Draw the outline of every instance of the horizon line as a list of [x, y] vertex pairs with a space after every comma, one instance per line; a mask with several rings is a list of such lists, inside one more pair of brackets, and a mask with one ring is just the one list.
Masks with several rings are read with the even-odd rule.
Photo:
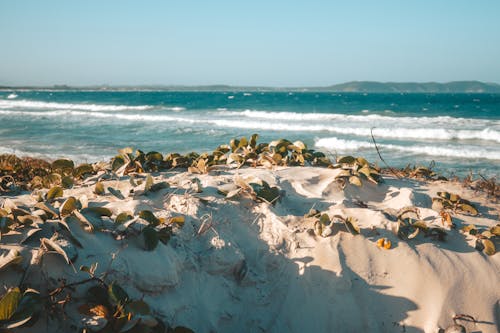
[[212, 87], [225, 88], [247, 88], [270, 89], [309, 89], [316, 88], [325, 89], [348, 84], [364, 83], [367, 84], [382, 84], [386, 85], [393, 84], [429, 84], [444, 85], [460, 83], [472, 83], [496, 86], [500, 87], [500, 83], [496, 82], [491, 82], [476, 80], [431, 81], [387, 81], [365, 80], [354, 80], [326, 85], [281, 86], [275, 85], [238, 85], [223, 83], [201, 84], [178, 84], [156, 83], [151, 83], [129, 84], [125, 83], [115, 84], [102, 83], [88, 84], [69, 84], [65, 83], [47, 84], [19, 84], [15, 85], [5, 84], [0, 84], [0, 89], [28, 89], [32, 88], [39, 89], [66, 89], [105, 88], [144, 88], [148, 87], [167, 88], [208, 88]]

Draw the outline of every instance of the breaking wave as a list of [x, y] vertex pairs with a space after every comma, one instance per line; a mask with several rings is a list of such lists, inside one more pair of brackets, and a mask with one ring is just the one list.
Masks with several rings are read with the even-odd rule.
[[364, 137], [370, 137], [372, 132], [375, 137], [380, 138], [405, 139], [428, 140], [478, 140], [500, 142], [500, 131], [489, 127], [481, 129], [456, 129], [434, 128], [403, 128], [375, 127], [372, 131], [369, 127], [333, 126], [328, 124], [302, 123], [292, 121], [272, 122], [261, 120], [236, 120], [233, 118], [200, 118], [177, 116], [162, 114], [120, 113], [111, 113], [90, 111], [76, 110], [34, 111], [22, 111], [0, 110], [0, 114], [5, 114], [35, 116], [45, 117], [76, 116], [86, 116], [92, 118], [99, 118], [118, 119], [132, 121], [159, 122], [179, 122], [195, 124], [208, 124], [226, 128], [233, 128], [263, 130], [297, 131], [310, 132], [325, 132]]
[[[500, 152], [496, 151], [492, 151], [476, 147], [469, 149], [458, 149], [455, 147], [435, 146], [431, 145], [423, 146], [406, 146], [391, 144], [376, 144], [380, 148], [404, 152], [420, 155], [441, 156], [458, 158], [479, 159], [500, 160]], [[315, 147], [332, 150], [349, 151], [361, 149], [375, 148], [374, 144], [369, 142], [364, 142], [352, 140], [346, 140], [333, 137], [329, 138], [316, 139]]]
[[[0, 100], [0, 109], [18, 108], [29, 109], [51, 109], [76, 110], [99, 111], [113, 111], [136, 110], [145, 110], [152, 109], [154, 106], [146, 105], [133, 106], [125, 105], [117, 105], [95, 104], [75, 103], [77, 104], [68, 103], [46, 102], [40, 101], [18, 100]], [[173, 108], [171, 108], [174, 112]]]
[[245, 110], [243, 111], [222, 111], [218, 114], [225, 116], [230, 116], [243, 117], [255, 119], [282, 120], [305, 121], [323, 121], [328, 120], [349, 121], [353, 121], [365, 123], [372, 123], [375, 121], [382, 123], [387, 122], [401, 124], [407, 123], [411, 124], [418, 122], [421, 124], [445, 124], [449, 126], [450, 124], [459, 125], [474, 125], [478, 126], [491, 125], [500, 125], [500, 121], [481, 119], [474, 119], [448, 116], [422, 117], [408, 117], [404, 116], [394, 117], [376, 114], [362, 115], [352, 115], [336, 113], [312, 113], [280, 112], [273, 112], [254, 110]]

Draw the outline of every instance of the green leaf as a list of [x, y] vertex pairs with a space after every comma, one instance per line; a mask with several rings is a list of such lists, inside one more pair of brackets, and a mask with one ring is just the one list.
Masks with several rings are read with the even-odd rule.
[[123, 157], [119, 155], [113, 159], [113, 161], [111, 167], [113, 171], [116, 171], [125, 164], [125, 161]]
[[16, 311], [9, 321], [9, 324], [4, 327], [10, 329], [22, 326], [23, 325], [30, 321], [31, 318], [42, 310], [42, 300], [40, 296], [39, 292], [33, 289], [27, 289], [23, 294]]
[[58, 197], [62, 197], [63, 195], [63, 190], [62, 188], [58, 186], [55, 186], [51, 188], [47, 193], [46, 199], [48, 200], [52, 200]]
[[115, 223], [120, 224], [124, 223], [132, 219], [133, 219], [133, 217], [131, 213], [127, 212], [123, 212], [119, 214], [118, 214], [115, 219]]
[[329, 225], [331, 221], [329, 215], [325, 213], [320, 216], [320, 223], [323, 225]]
[[112, 215], [112, 211], [109, 209], [105, 207], [88, 207], [81, 210], [82, 215], [83, 214], [87, 214], [85, 213], [101, 216], [105, 216], [109, 217]]
[[56, 173], [52, 173], [44, 178], [43, 183], [44, 186], [48, 188], [49, 187], [54, 184], [60, 184], [62, 180], [62, 176]]
[[242, 137], [239, 142], [238, 147], [239, 148], [243, 148], [247, 146], [248, 146], [248, 141], [246, 137]]
[[162, 189], [165, 189], [170, 187], [169, 183], [162, 181], [163, 182], [156, 183], [151, 186], [150, 189], [151, 192], [156, 192]]
[[70, 176], [63, 176], [61, 180], [61, 184], [63, 188], [68, 189], [72, 188], [74, 184], [74, 181], [72, 177]]
[[124, 305], [129, 299], [129, 297], [125, 290], [114, 281], [108, 287], [108, 296], [109, 302], [113, 305], [117, 305], [119, 304]]
[[121, 200], [124, 200], [125, 198], [121, 192], [120, 190], [112, 188], [113, 187], [108, 187], [108, 190], [112, 195]]
[[73, 174], [75, 177], [79, 178], [87, 174], [93, 174], [94, 172], [94, 171], [93, 167], [89, 164], [84, 163], [84, 164], [79, 165], [78, 167], [74, 169]]
[[166, 226], [168, 227], [162, 228], [157, 232], [159, 240], [160, 241], [165, 245], [167, 245], [172, 235], [172, 227], [170, 226]]
[[103, 182], [98, 181], [97, 183], [96, 181], [94, 192], [95, 193], [98, 195], [104, 195], [105, 193], [104, 187], [102, 183]]
[[338, 159], [337, 163], [342, 164], [352, 164], [357, 160], [352, 156], [345, 156]]
[[429, 228], [424, 220], [418, 220], [411, 224], [412, 227], [424, 230], [426, 230]]
[[185, 222], [185, 216], [174, 216], [176, 217], [171, 217], [169, 221], [170, 224], [177, 223], [179, 225], [183, 225]]
[[255, 149], [259, 135], [257, 134], [253, 134], [250, 139], [250, 143], [249, 144], [251, 148]]
[[109, 302], [109, 294], [108, 290], [104, 287], [100, 285], [96, 285], [91, 287], [87, 290], [86, 297], [86, 298], [90, 303], [97, 304], [108, 304]]
[[347, 230], [350, 232], [354, 235], [356, 235], [360, 233], [360, 229], [358, 225], [357, 226], [357, 221], [354, 219], [356, 218], [348, 217], [344, 220]]
[[150, 211], [148, 210], [144, 210], [139, 212], [139, 217], [145, 220], [151, 224], [151, 225], [156, 226], [160, 223], [159, 219]]
[[462, 203], [457, 205], [457, 209], [461, 211], [469, 214], [473, 216], [479, 215], [478, 214], [478, 212], [476, 208], [471, 204]]
[[72, 196], [71, 196], [61, 205], [60, 210], [60, 215], [62, 216], [66, 216], [70, 214], [76, 209], [78, 208], [78, 202], [76, 198]]
[[142, 300], [136, 300], [128, 303], [125, 308], [127, 312], [138, 315], [148, 315], [151, 313], [150, 308], [148, 304]]
[[356, 161], [359, 165], [364, 166], [368, 166], [369, 168], [369, 163], [366, 159], [362, 157], [358, 157], [357, 159], [356, 157]]
[[151, 251], [155, 249], [157, 247], [159, 240], [158, 232], [156, 231], [154, 227], [150, 225], [151, 226], [148, 226], [143, 229], [141, 234], [143, 235], [145, 248], [147, 251]]
[[240, 143], [238, 139], [233, 139], [231, 140], [230, 141], [230, 145], [232, 152], [235, 152], [239, 147], [239, 143]]
[[146, 154], [146, 160], [150, 162], [156, 161], [154, 162], [159, 162], [163, 161], [163, 157], [161, 153], [155, 151], [151, 151]]
[[52, 169], [57, 170], [71, 170], [71, 172], [74, 168], [74, 163], [72, 160], [66, 159], [58, 159], [52, 163]]
[[442, 198], [448, 200], [450, 199], [450, 193], [448, 192], [437, 192], [437, 195]]
[[21, 298], [21, 293], [19, 288], [15, 287], [10, 289], [0, 300], [0, 321], [5, 320], [9, 320], [13, 315], [17, 309]]
[[265, 201], [269, 203], [275, 204], [276, 200], [280, 197], [280, 192], [278, 188], [276, 187], [270, 187], [267, 182], [263, 181], [262, 180], [262, 185], [254, 183], [251, 183], [250, 185], [254, 191], [257, 197], [258, 198]]

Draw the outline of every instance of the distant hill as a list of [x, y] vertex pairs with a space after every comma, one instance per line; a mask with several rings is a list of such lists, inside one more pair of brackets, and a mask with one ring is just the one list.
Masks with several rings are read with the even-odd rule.
[[500, 93], [500, 84], [487, 83], [476, 81], [456, 81], [447, 83], [427, 82], [423, 83], [407, 82], [386, 82], [364, 81], [354, 81], [330, 86], [320, 89], [325, 91], [348, 92], [360, 92], [383, 93]]
[[53, 86], [0, 86], [0, 90], [21, 90], [25, 89], [34, 90], [87, 90], [120, 91], [229, 91], [233, 92], [244, 91], [286, 91], [341, 92], [374, 93], [500, 93], [500, 84], [475, 81], [457, 81], [445, 83], [431, 82], [418, 83], [416, 82], [387, 82], [365, 81], [354, 81], [323, 87], [269, 87], [247, 86], [214, 85], [196, 86], [164, 85], [112, 86], [106, 85], [84, 86], [55, 85]]

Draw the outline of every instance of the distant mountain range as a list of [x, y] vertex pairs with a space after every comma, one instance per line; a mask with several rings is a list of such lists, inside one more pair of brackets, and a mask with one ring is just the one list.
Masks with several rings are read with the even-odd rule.
[[0, 86], [0, 90], [22, 90], [26, 89], [43, 90], [98, 90], [121, 91], [147, 91], [151, 90], [172, 91], [281, 91], [292, 91], [297, 92], [302, 91], [325, 92], [342, 92], [365, 93], [500, 93], [500, 84], [475, 81], [455, 81], [446, 83], [430, 82], [419, 83], [415, 82], [387, 82], [365, 81], [354, 81], [323, 87], [278, 87], [237, 86], [223, 85], [189, 86], [171, 85], [170, 86], [164, 85], [112, 86], [105, 85], [85, 86], [70, 86], [66, 85], [44, 86]]
[[354, 81], [341, 84], [334, 85], [320, 89], [322, 90], [344, 92], [361, 92], [384, 93], [500, 93], [500, 85], [493, 83], [487, 83], [476, 81], [457, 81], [445, 83], [429, 82], [422, 83], [408, 82], [385, 82], [363, 81]]

